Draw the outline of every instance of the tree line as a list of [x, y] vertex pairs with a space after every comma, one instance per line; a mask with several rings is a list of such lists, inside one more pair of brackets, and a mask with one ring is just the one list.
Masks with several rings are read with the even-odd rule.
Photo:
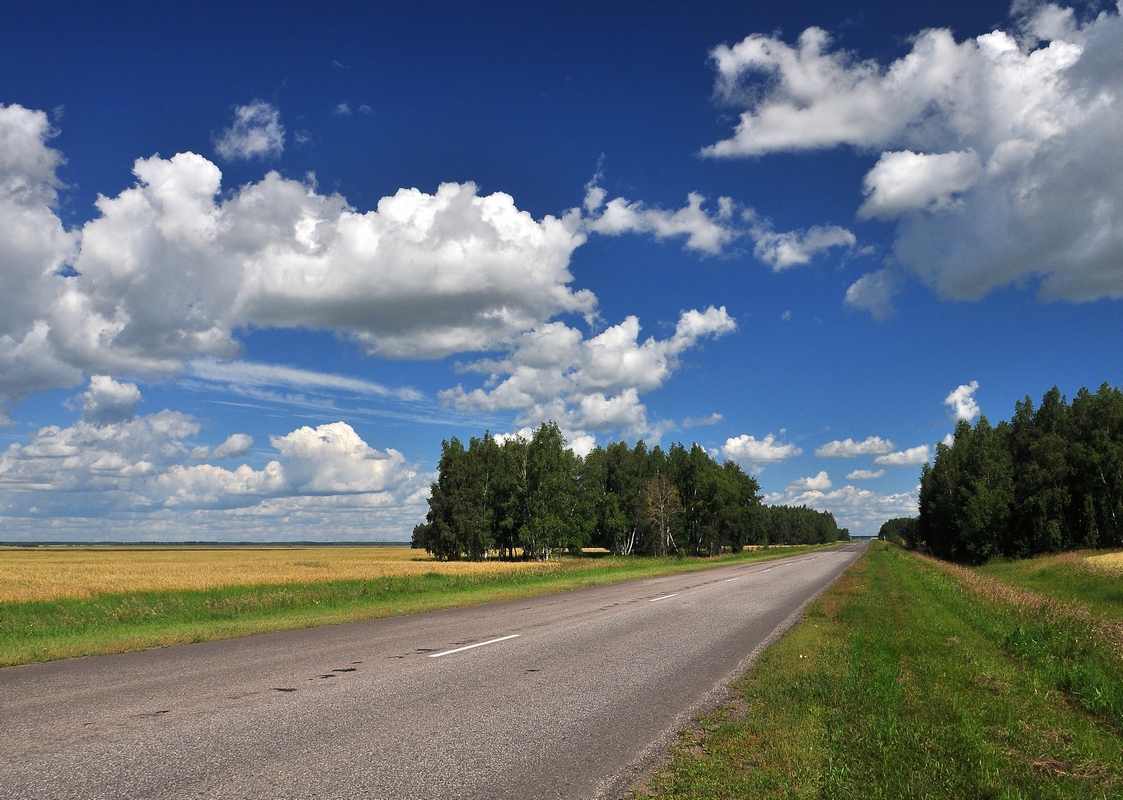
[[622, 441], [596, 448], [582, 458], [569, 450], [557, 424], [549, 421], [535, 430], [529, 440], [518, 436], [498, 440], [489, 433], [470, 439], [467, 448], [457, 437], [443, 442], [437, 480], [432, 484], [426, 520], [413, 530], [412, 544], [443, 560], [547, 559], [556, 552], [578, 552], [585, 547], [600, 547], [619, 555], [716, 555], [724, 549], [739, 551], [746, 545], [825, 543], [850, 538], [847, 529], [839, 529], [831, 514], [803, 507], [764, 506], [757, 481], [732, 460], [718, 464], [701, 445], [672, 444], [668, 450], [639, 441], [632, 447]]
[[1104, 383], [1095, 394], [1082, 388], [1070, 404], [1055, 386], [1036, 409], [1028, 396], [1016, 405], [1012, 419], [992, 426], [984, 415], [972, 426], [962, 420], [957, 424], [951, 445], [938, 444], [933, 462], [924, 466], [921, 478], [918, 516], [913, 527], [897, 520], [883, 535], [899, 537], [944, 559], [965, 563], [981, 563], [996, 557], [1020, 558], [1047, 552], [1123, 545], [1123, 391]]

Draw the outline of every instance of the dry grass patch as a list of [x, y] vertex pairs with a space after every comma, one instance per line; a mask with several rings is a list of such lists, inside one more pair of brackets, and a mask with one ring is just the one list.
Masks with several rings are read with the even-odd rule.
[[1094, 567], [1106, 569], [1116, 573], [1123, 571], [1123, 552], [1114, 552], [1088, 556], [1083, 559], [1086, 563]]
[[420, 576], [431, 572], [456, 575], [511, 572], [532, 566], [526, 562], [435, 562], [421, 551], [405, 547], [236, 547], [212, 548], [163, 546], [143, 547], [66, 547], [0, 548], [0, 602], [23, 602], [66, 599], [83, 599], [109, 594], [161, 591], [205, 590], [233, 586], [254, 586]]

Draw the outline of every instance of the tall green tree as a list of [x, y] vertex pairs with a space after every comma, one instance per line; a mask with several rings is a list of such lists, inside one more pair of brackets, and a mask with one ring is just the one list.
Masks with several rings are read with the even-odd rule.
[[664, 473], [658, 473], [647, 480], [644, 493], [644, 520], [648, 536], [647, 543], [649, 552], [658, 557], [680, 552], [675, 537], [678, 518], [682, 515], [683, 509], [676, 487]]
[[541, 423], [526, 448], [525, 505], [526, 512], [519, 529], [519, 541], [525, 557], [546, 560], [555, 549], [578, 547], [584, 530], [575, 530], [572, 514], [577, 504], [576, 457], [566, 447], [565, 441], [556, 422]]
[[914, 517], [904, 517], [887, 520], [880, 528], [878, 536], [880, 540], [887, 541], [913, 549], [918, 549], [919, 543], [918, 520]]
[[978, 563], [997, 556], [1016, 557], [1075, 548], [1123, 544], [1123, 392], [1104, 383], [1095, 394], [1082, 388], [1071, 406], [1055, 386], [1046, 393], [1036, 409], [1029, 397], [1016, 403], [1013, 418], [992, 428], [984, 416], [973, 429], [964, 422], [958, 423], [952, 446], [937, 445], [935, 461], [922, 469], [918, 524], [919, 539], [936, 555], [956, 561]]
[[994, 429], [983, 414], [966, 442], [967, 447], [963, 464], [962, 482], [957, 493], [960, 524], [958, 549], [961, 559], [973, 563], [982, 563], [1002, 553], [1002, 547], [1009, 524], [1013, 494], [1013, 466], [1009, 452], [1004, 445], [1004, 429]]
[[711, 556], [720, 553], [723, 547], [729, 547], [732, 552], [739, 552], [747, 544], [756, 543], [759, 537], [759, 511], [761, 504], [758, 484], [754, 478], [748, 475], [734, 461], [725, 461], [720, 467], [712, 466], [704, 470], [700, 482], [700, 492], [702, 499], [701, 551]]
[[1123, 391], [1104, 382], [1094, 394], [1082, 388], [1071, 405], [1073, 434], [1071, 481], [1074, 509], [1072, 517], [1072, 533], [1075, 544], [1080, 547], [1115, 547], [1123, 545]]
[[631, 555], [635, 550], [641, 524], [642, 497], [647, 455], [646, 447], [642, 440], [631, 450], [625, 442], [615, 442], [604, 448], [596, 448], [586, 456], [582, 481], [595, 518], [591, 539], [593, 544], [607, 549], [618, 555]]
[[707, 521], [707, 503], [704, 494], [714, 481], [710, 473], [720, 468], [702, 447], [695, 442], [688, 451], [682, 443], [675, 443], [669, 448], [667, 460], [668, 475], [676, 488], [682, 505], [681, 526], [684, 537], [684, 549], [689, 555], [698, 556], [702, 551], [703, 529]]
[[480, 559], [490, 545], [492, 519], [491, 510], [483, 500], [483, 475], [458, 438], [442, 442], [442, 454], [438, 466], [438, 480], [432, 484], [426, 522], [415, 527], [412, 542], [414, 547], [423, 548], [435, 557], [442, 560]]

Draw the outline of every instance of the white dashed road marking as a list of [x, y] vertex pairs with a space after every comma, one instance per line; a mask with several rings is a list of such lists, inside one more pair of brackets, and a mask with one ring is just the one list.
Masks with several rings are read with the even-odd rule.
[[473, 644], [437, 653], [432, 653], [427, 657], [434, 658], [439, 657], [483, 646], [500, 642], [520, 636], [518, 633], [506, 636], [500, 637], [486, 641]]

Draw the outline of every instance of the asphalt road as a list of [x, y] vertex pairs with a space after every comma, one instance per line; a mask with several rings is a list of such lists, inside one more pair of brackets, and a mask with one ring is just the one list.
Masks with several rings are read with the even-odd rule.
[[0, 669], [0, 798], [52, 798], [614, 798], [627, 791], [698, 709], [722, 700], [725, 683], [745, 669], [753, 656], [797, 620], [804, 605], [830, 585], [866, 546], [860, 543], [772, 562], [739, 565], [471, 608], [142, 652]]

